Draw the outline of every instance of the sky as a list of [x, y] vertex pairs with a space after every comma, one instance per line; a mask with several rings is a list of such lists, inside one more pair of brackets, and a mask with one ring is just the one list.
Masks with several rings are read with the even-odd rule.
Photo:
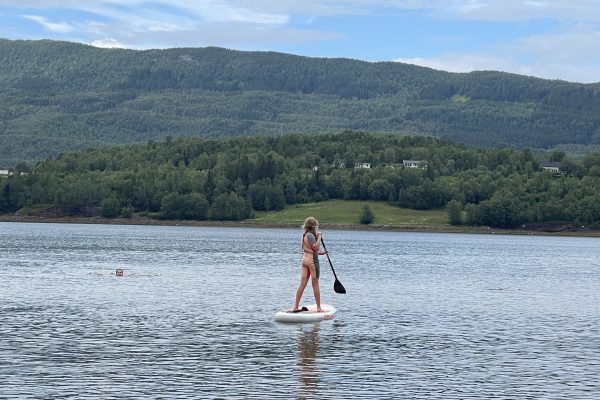
[[587, 83], [600, 82], [600, 0], [327, 0], [38, 0], [0, 0], [0, 39], [53, 39], [85, 43], [100, 47], [118, 47], [136, 49], [215, 46], [241, 50], [275, 51], [314, 57], [343, 57], [369, 61], [399, 61], [454, 72], [467, 72], [477, 70], [495, 70], [545, 78]]

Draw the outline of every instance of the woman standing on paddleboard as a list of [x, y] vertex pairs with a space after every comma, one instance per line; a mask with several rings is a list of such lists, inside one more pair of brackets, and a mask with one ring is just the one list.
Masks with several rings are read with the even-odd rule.
[[321, 244], [321, 234], [318, 230], [318, 221], [313, 217], [308, 217], [305, 221], [303, 227], [302, 247], [303, 253], [301, 264], [301, 277], [299, 286], [296, 292], [294, 307], [292, 309], [293, 312], [300, 311], [299, 306], [303, 293], [308, 281], [309, 277], [311, 278], [315, 301], [317, 306], [317, 312], [322, 312], [320, 301], [319, 276], [319, 261], [318, 256], [326, 253], [320, 253], [319, 251]]

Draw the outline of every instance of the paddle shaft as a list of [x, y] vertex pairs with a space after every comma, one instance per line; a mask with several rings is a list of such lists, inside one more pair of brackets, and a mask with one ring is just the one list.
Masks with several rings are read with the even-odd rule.
[[328, 261], [333, 273], [334, 277], [337, 281], [338, 278], [337, 277], [333, 266], [327, 251], [326, 246], [323, 239], [321, 237], [321, 242], [325, 251], [325, 253], [327, 257]]

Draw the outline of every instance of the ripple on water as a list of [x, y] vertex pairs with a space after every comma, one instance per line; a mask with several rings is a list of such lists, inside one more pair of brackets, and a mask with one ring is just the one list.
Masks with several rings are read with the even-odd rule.
[[[298, 277], [297, 230], [0, 224], [0, 266], [2, 270], [0, 313], [0, 398], [346, 398], [477, 399], [485, 398], [554, 399], [598, 399], [600, 394], [597, 372], [600, 366], [599, 298], [600, 270], [588, 260], [598, 259], [600, 252], [595, 239], [326, 231], [329, 253], [348, 294], [342, 297], [332, 292], [333, 279], [326, 263], [322, 263], [321, 287], [324, 300], [340, 310], [333, 321], [297, 326], [272, 322], [275, 311], [291, 306]], [[116, 267], [124, 268], [124, 277], [113, 275]], [[304, 303], [312, 303], [309, 288]]]

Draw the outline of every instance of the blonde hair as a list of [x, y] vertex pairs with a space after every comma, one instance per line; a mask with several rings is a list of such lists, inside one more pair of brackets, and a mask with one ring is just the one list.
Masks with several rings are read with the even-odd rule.
[[313, 230], [316, 232], [318, 228], [319, 223], [317, 219], [313, 217], [309, 217], [304, 221], [303, 228], [305, 231], [309, 230]]

